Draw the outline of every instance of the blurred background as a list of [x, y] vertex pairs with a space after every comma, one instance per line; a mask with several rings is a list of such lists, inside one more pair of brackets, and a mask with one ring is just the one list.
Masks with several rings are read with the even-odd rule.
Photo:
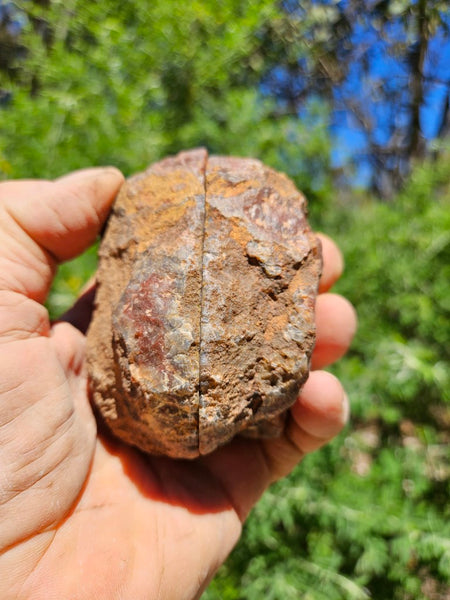
[[[216, 153], [254, 156], [289, 175], [308, 197], [312, 225], [336, 238], [345, 255], [346, 272], [336, 289], [355, 303], [361, 324], [351, 351], [333, 370], [345, 383], [352, 405], [351, 424], [330, 446], [307, 458], [290, 477], [269, 490], [249, 518], [240, 542], [203, 597], [207, 600], [339, 600], [448, 600], [450, 596], [450, 511], [449, 506], [450, 354], [450, 12], [446, 0], [310, 0], [277, 2], [241, 0], [129, 0], [28, 0], [12, 2], [0, 0], [0, 179], [31, 177], [51, 178], [84, 166], [113, 164], [129, 175], [168, 154], [201, 145]], [[97, 263], [95, 249], [61, 267], [47, 305], [54, 317], [69, 306]]]

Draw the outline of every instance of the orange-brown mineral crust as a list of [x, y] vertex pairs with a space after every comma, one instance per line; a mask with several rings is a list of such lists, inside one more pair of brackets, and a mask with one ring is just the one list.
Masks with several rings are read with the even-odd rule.
[[282, 431], [286, 409], [293, 403], [307, 377], [315, 337], [314, 308], [321, 268], [320, 245], [306, 221], [306, 201], [287, 177], [252, 159], [208, 156], [202, 148], [165, 159], [127, 181], [116, 199], [100, 249], [96, 307], [88, 335], [88, 367], [93, 399], [107, 425], [120, 438], [148, 452], [179, 458], [192, 458], [210, 452], [239, 433], [254, 436], [278, 436]]

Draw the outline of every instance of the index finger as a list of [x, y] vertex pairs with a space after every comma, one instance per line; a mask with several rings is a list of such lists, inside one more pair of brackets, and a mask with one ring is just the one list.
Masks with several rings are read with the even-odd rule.
[[323, 266], [323, 270], [319, 284], [319, 294], [329, 290], [339, 278], [342, 274], [344, 266], [344, 261], [341, 251], [332, 239], [323, 233], [318, 233], [316, 234], [320, 241], [322, 246]]

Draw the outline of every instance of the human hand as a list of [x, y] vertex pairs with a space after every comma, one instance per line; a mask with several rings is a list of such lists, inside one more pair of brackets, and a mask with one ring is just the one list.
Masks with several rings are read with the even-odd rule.
[[[13, 181], [0, 184], [0, 597], [5, 600], [182, 599], [198, 598], [239, 537], [244, 519], [267, 485], [289, 472], [306, 453], [316, 449], [337, 434], [348, 417], [347, 399], [339, 382], [330, 373], [314, 369], [291, 412], [285, 435], [278, 440], [258, 441], [239, 438], [210, 455], [191, 462], [145, 456], [99, 431], [88, 400], [84, 360], [85, 338], [81, 331], [92, 308], [87, 294], [62, 321], [52, 324], [43, 305], [58, 263], [77, 255], [94, 242], [123, 179], [118, 170], [87, 169], [53, 181]], [[342, 271], [342, 261], [337, 247], [323, 236], [324, 268], [317, 305], [317, 339], [312, 368], [319, 369], [337, 360], [348, 348], [356, 326], [354, 312], [347, 300], [327, 292]]]

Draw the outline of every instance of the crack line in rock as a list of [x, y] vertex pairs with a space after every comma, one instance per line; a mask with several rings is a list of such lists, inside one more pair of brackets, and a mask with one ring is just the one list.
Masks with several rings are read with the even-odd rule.
[[201, 387], [202, 383], [202, 369], [201, 365], [202, 351], [202, 332], [203, 310], [203, 295], [204, 273], [205, 265], [204, 252], [206, 233], [206, 212], [207, 208], [206, 197], [207, 179], [206, 175], [207, 171], [208, 154], [206, 151], [203, 167], [203, 189], [204, 193], [203, 198], [203, 216], [202, 231], [200, 265], [200, 291], [199, 332], [198, 368], [198, 406], [197, 417], [198, 447], [200, 450], [200, 411], [202, 395]]

